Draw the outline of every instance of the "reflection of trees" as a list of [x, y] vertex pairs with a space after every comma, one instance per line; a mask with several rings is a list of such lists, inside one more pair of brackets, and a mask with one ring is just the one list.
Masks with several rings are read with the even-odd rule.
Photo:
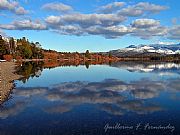
[[54, 60], [46, 61], [48, 60], [44, 61], [44, 68], [50, 68], [48, 69], [58, 67], [73, 66], [77, 66], [75, 67], [82, 65], [87, 67], [85, 68], [89, 68], [90, 65], [104, 65], [104, 64], [108, 65], [112, 62], [108, 61], [107, 62], [105, 61], [95, 61], [87, 60], [83, 61], [77, 60], [66, 60], [52, 61]]
[[72, 66], [76, 66], [76, 67], [80, 65], [83, 65], [88, 69], [90, 65], [103, 64], [110, 64], [108, 63], [100, 63], [93, 61], [95, 62], [87, 61], [65, 61], [67, 60], [63, 61], [53, 61], [49, 60], [51, 61], [42, 61], [32, 62], [34, 61], [26, 62], [18, 63], [19, 66], [17, 68], [17, 74], [24, 76], [20, 79], [20, 80], [25, 83], [30, 77], [39, 77], [41, 72], [42, 72], [44, 68], [53, 69], [51, 68], [59, 67]]
[[24, 76], [20, 79], [20, 80], [25, 83], [30, 77], [39, 77], [40, 74], [43, 69], [43, 62], [24, 62], [19, 66], [18, 66], [17, 70], [17, 74]]
[[90, 63], [90, 61], [85, 61], [85, 65], [88, 70]]
[[[129, 71], [134, 72], [136, 71], [141, 72], [157, 72], [161, 75], [170, 75], [174, 73], [179, 73], [180, 64], [178, 63], [162, 63], [164, 62], [158, 63], [154, 63], [144, 62], [146, 63], [138, 62], [114, 62], [110, 61], [107, 63], [97, 63], [94, 61], [40, 61], [36, 62], [23, 62], [18, 68], [18, 74], [24, 76], [20, 79], [25, 83], [30, 77], [39, 77], [41, 73], [44, 68], [49, 68], [49, 69], [57, 67], [74, 66], [84, 65], [88, 70], [90, 66], [91, 65], [102, 64], [106, 64], [114, 67], [123, 68]], [[143, 93], [143, 89], [142, 92], [140, 93]]]

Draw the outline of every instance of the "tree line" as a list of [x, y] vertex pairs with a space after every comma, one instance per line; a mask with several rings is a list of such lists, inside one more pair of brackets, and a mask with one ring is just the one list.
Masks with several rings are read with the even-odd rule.
[[29, 42], [29, 40], [24, 37], [20, 39], [16, 39], [16, 40], [12, 37], [7, 40], [3, 39], [2, 35], [1, 37], [0, 35], [0, 59], [4, 59], [9, 61], [13, 59], [19, 60], [26, 59], [35, 59], [40, 60], [38, 59], [51, 60], [58, 60], [83, 61], [88, 61], [86, 60], [92, 61], [96, 61], [100, 62], [104, 61], [115, 60], [117, 59], [117, 57], [113, 57], [110, 53], [108, 54], [97, 53], [93, 53], [88, 50], [87, 49], [84, 53], [74, 52], [58, 52], [54, 50], [47, 50], [42, 48], [40, 43], [38, 42]]
[[13, 37], [9, 38], [9, 40], [8, 41], [3, 39], [3, 38], [0, 34], [0, 58], [3, 59], [9, 59], [7, 58], [16, 59], [34, 59], [32, 58], [42, 59], [44, 57], [43, 54], [43, 49], [41, 48], [41, 44], [38, 42], [30, 42], [24, 37], [21, 39], [17, 39], [16, 41]]

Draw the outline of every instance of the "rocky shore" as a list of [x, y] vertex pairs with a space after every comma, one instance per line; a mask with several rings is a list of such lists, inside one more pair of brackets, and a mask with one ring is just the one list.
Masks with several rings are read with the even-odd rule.
[[4, 103], [8, 98], [10, 94], [12, 89], [13, 89], [14, 85], [13, 81], [19, 79], [20, 77], [19, 75], [15, 74], [15, 70], [16, 64], [13, 62], [1, 62], [0, 65], [0, 105]]

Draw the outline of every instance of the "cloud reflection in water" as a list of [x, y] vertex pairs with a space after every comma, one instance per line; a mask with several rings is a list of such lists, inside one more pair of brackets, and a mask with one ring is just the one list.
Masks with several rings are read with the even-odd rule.
[[[0, 118], [4, 118], [4, 119], [8, 117], [17, 115], [25, 109], [32, 101], [31, 97], [39, 99], [41, 97], [42, 102], [44, 101], [49, 103], [46, 105], [42, 105], [41, 109], [48, 113], [65, 113], [72, 110], [76, 106], [86, 104], [90, 104], [95, 105], [98, 110], [104, 111], [110, 114], [117, 115], [122, 115], [128, 112], [133, 112], [137, 114], [146, 114], [164, 110], [161, 106], [161, 103], [157, 103], [151, 102], [151, 99], [158, 98], [161, 92], [170, 91], [173, 93], [179, 92], [180, 86], [180, 78], [172, 79], [162, 81], [155, 81], [148, 79], [143, 79], [138, 81], [124, 82], [120, 80], [112, 79], [107, 79], [101, 82], [67, 82], [54, 85], [48, 88], [17, 88], [14, 92], [14, 96], [19, 97], [17, 101], [15, 100], [13, 105], [2, 108], [0, 114]], [[53, 103], [53, 105], [50, 104]]]

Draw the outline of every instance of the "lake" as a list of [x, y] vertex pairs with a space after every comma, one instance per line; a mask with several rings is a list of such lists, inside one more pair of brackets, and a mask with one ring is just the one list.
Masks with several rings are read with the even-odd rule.
[[136, 135], [151, 134], [176, 135], [180, 134], [180, 65], [179, 63], [165, 63], [143, 62], [120, 62], [101, 65], [83, 65], [75, 66], [71, 65], [50, 67], [44, 67], [43, 64], [36, 64], [32, 63], [23, 63], [18, 68], [18, 74], [23, 75], [23, 78], [15, 81], [15, 86], [8, 100], [0, 107], [0, 135], [107, 135], [131, 135], [138, 134]]

